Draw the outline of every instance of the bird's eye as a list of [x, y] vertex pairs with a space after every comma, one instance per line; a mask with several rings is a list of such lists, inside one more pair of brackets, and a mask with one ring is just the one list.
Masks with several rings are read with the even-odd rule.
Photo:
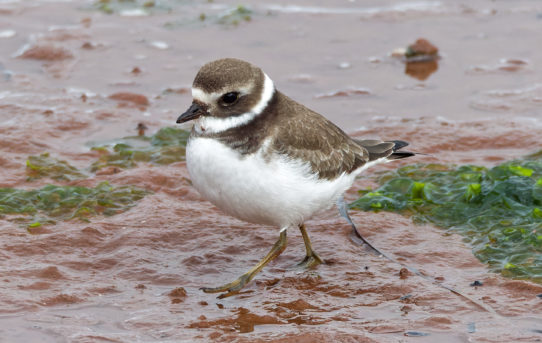
[[227, 105], [230, 105], [237, 101], [239, 96], [239, 93], [235, 92], [231, 92], [224, 94], [221, 98], [222, 102]]

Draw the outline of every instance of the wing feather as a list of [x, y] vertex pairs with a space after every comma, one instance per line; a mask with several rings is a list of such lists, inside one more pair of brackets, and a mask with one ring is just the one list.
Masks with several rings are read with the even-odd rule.
[[342, 130], [324, 117], [287, 98], [290, 102], [284, 107], [288, 108], [288, 114], [282, 117], [280, 128], [274, 136], [272, 145], [274, 150], [291, 158], [308, 162], [313, 173], [317, 174], [319, 178], [332, 180], [344, 173], [349, 173], [362, 166], [369, 160], [369, 155], [366, 149], [356, 143]]

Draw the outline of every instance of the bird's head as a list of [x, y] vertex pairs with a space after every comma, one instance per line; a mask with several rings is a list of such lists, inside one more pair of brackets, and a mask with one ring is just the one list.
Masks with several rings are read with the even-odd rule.
[[274, 93], [275, 89], [272, 81], [261, 69], [247, 62], [238, 59], [226, 58], [213, 61], [204, 65], [197, 74], [192, 85], [192, 92], [193, 100], [192, 104], [186, 112], [179, 116], [176, 123], [181, 123], [200, 118], [200, 129], [204, 131], [218, 132], [245, 124], [262, 112]]

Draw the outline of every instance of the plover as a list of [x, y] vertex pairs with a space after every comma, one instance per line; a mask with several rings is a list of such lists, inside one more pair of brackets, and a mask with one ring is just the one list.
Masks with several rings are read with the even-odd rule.
[[237, 293], [268, 263], [279, 255], [285, 249], [287, 228], [300, 228], [307, 254], [299, 265], [310, 268], [324, 261], [313, 251], [304, 222], [316, 213], [329, 208], [342, 199], [342, 194], [353, 185], [355, 177], [370, 166], [382, 162], [409, 157], [415, 153], [398, 150], [409, 144], [403, 141], [358, 140], [350, 137], [338, 127], [326, 118], [291, 99], [277, 90], [272, 80], [258, 67], [238, 59], [226, 58], [213, 61], [202, 66], [194, 80], [192, 88], [193, 103], [186, 112], [178, 117], [177, 124], [195, 120], [186, 148], [187, 167], [194, 187], [207, 199], [227, 214], [248, 222], [274, 226], [280, 229], [279, 238], [270, 251], [258, 264], [234, 281], [218, 287], [201, 289], [207, 293], [226, 292], [222, 297]]

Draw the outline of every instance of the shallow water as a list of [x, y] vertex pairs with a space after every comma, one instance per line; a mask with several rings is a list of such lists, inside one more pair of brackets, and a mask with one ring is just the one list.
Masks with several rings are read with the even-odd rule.
[[[382, 342], [532, 341], [542, 338], [541, 286], [490, 274], [458, 236], [431, 226], [415, 226], [410, 219], [396, 214], [351, 212], [362, 233], [376, 246], [401, 264], [376, 256], [349, 240], [349, 226], [331, 209], [306, 224], [316, 250], [328, 263], [308, 272], [293, 268], [303, 256], [303, 242], [298, 232], [289, 232], [289, 248], [239, 295], [221, 300], [197, 288], [217, 285], [233, 279], [255, 264], [268, 250], [279, 235], [275, 228], [257, 227], [223, 215], [192, 189], [184, 161], [162, 166], [143, 163], [132, 169], [109, 169], [83, 180], [56, 181], [45, 178], [27, 182], [25, 163], [28, 157], [46, 152], [79, 168], [88, 168], [100, 155], [89, 147], [136, 134], [139, 122], [145, 124], [150, 135], [173, 122], [190, 104], [189, 86], [200, 65], [215, 58], [229, 56], [246, 59], [262, 67], [281, 91], [332, 119], [348, 132], [361, 137], [408, 140], [415, 151], [429, 153], [418, 162], [467, 163], [490, 166], [541, 149], [542, 55], [539, 50], [542, 5], [536, 1], [494, 2], [308, 1], [261, 2], [251, 7], [250, 21], [241, 18], [238, 24], [218, 18], [237, 6], [237, 2], [159, 2], [156, 8], [130, 8], [107, 14], [95, 9], [91, 1], [0, 1], [0, 186], [33, 189], [51, 183], [92, 187], [105, 180], [115, 185], [134, 185], [152, 191], [131, 210], [111, 217], [92, 217], [89, 222], [65, 221], [28, 231], [7, 217], [0, 219], [0, 341], [87, 342], [181, 341]], [[389, 56], [394, 49], [406, 47], [422, 36], [438, 47], [441, 58], [422, 82], [401, 60]], [[373, 171], [360, 179], [347, 195], [348, 201], [357, 198], [356, 190], [375, 185]], [[402, 271], [403, 264], [413, 267], [436, 281]], [[456, 288], [467, 297], [459, 296], [437, 285]], [[380, 167], [384, 170], [404, 165], [406, 161]], [[476, 280], [484, 282], [482, 287], [468, 286]]]

